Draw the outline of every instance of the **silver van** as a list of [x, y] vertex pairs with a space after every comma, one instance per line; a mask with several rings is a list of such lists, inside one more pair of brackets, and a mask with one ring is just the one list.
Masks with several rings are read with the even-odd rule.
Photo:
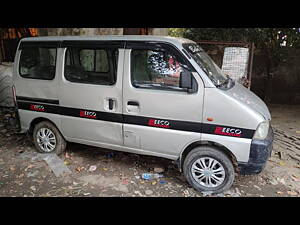
[[192, 187], [201, 192], [206, 191], [218, 193], [228, 190], [234, 181], [235, 171], [244, 174], [256, 174], [262, 171], [272, 150], [273, 132], [270, 125], [271, 117], [268, 109], [263, 101], [253, 93], [224, 75], [220, 69], [196, 42], [181, 38], [146, 36], [103, 36], [85, 37], [65, 36], [63, 37], [43, 37], [25, 38], [20, 41], [16, 54], [13, 70], [14, 90], [22, 132], [31, 133], [37, 150], [44, 153], [54, 152], [59, 155], [65, 150], [67, 142], [73, 142], [139, 154], [156, 156], [174, 160]]

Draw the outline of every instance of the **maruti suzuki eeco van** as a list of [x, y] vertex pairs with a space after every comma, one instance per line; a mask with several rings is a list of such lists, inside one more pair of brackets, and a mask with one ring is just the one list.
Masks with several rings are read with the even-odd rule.
[[60, 154], [65, 150], [67, 141], [139, 154], [156, 156], [174, 160], [189, 182], [196, 190], [220, 193], [230, 188], [234, 180], [235, 172], [243, 174], [256, 174], [262, 171], [272, 150], [273, 132], [270, 124], [271, 118], [268, 108], [262, 100], [240, 84], [225, 76], [219, 68], [198, 44], [192, 41], [180, 38], [148, 36], [118, 36], [66, 37], [35, 37], [21, 39], [17, 49], [13, 71], [14, 89], [20, 121], [21, 131], [31, 133], [38, 152]]

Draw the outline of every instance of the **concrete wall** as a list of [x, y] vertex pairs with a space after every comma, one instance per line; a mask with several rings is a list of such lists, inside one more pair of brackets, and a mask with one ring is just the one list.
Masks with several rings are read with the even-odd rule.
[[75, 35], [86, 35], [90, 36], [97, 35], [122, 35], [123, 33], [123, 28], [40, 28], [39, 30], [38, 28], [39, 34], [39, 36], [56, 36]]
[[[39, 28], [38, 31], [39, 36], [55, 36], [76, 35], [86, 35], [90, 36], [97, 35], [123, 35], [123, 28]], [[168, 28], [153, 28], [151, 29], [150, 30], [150, 35], [160, 35], [167, 36], [168, 34]]]
[[151, 35], [166, 36], [168, 36], [168, 28], [153, 28], [152, 30], [152, 34]]
[[[273, 75], [272, 83], [271, 81], [272, 91], [269, 93], [270, 97], [271, 103], [286, 104], [300, 104], [300, 65], [299, 61], [300, 57], [300, 49], [286, 48], [281, 50], [286, 54], [286, 60], [280, 64]], [[265, 86], [267, 81], [267, 77], [265, 69], [266, 58], [262, 53], [257, 52], [254, 57], [253, 68], [252, 82], [251, 89], [260, 96], [263, 96], [265, 91]]]
[[[267, 95], [270, 103], [279, 104], [300, 104], [300, 65], [299, 61], [300, 57], [300, 49], [287, 48], [283, 48], [282, 53], [286, 56], [286, 60], [280, 64], [274, 73], [273, 78], [271, 82], [271, 90]], [[257, 48], [253, 60], [253, 66], [252, 79], [251, 90], [263, 99], [265, 95], [266, 91], [267, 78], [266, 65], [266, 56]], [[223, 47], [218, 46], [211, 49], [205, 48], [208, 46], [203, 45], [204, 48], [212, 58], [216, 63], [216, 64], [220, 66], [222, 65], [223, 55], [224, 54]]]

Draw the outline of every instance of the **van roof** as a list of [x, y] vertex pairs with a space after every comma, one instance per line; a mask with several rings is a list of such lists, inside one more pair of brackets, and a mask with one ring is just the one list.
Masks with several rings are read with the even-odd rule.
[[22, 41], [50, 41], [79, 40], [89, 40], [93, 41], [98, 40], [109, 40], [118, 41], [116, 40], [123, 41], [163, 41], [170, 42], [176, 44], [180, 44], [184, 43], [193, 42], [192, 41], [188, 39], [175, 37], [165, 36], [140, 35], [96, 35], [94, 36], [51, 36], [33, 37], [23, 38]]

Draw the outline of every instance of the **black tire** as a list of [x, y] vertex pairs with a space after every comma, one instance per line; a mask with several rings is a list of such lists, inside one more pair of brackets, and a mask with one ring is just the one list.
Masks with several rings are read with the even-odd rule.
[[[43, 121], [35, 125], [33, 132], [33, 140], [36, 148], [38, 152], [43, 153], [56, 153], [57, 155], [61, 155], [65, 151], [67, 143], [57, 128], [51, 122], [47, 121]], [[37, 135], [38, 131], [42, 128], [46, 128], [50, 130], [51, 130], [55, 137], [56, 141], [56, 145], [52, 152], [48, 152], [44, 151], [39, 145], [37, 139]]]
[[[194, 149], [186, 156], [183, 166], [183, 172], [185, 177], [190, 185], [195, 189], [200, 192], [211, 192], [212, 194], [216, 194], [221, 193], [227, 190], [232, 186], [234, 179], [235, 175], [235, 171], [233, 165], [233, 164], [227, 155], [220, 150], [214, 147], [208, 146], [202, 146]], [[203, 157], [208, 157], [212, 158], [216, 160], [223, 166], [225, 173], [225, 179], [220, 185], [216, 187], [207, 187], [203, 185], [202, 185], [196, 181], [192, 174], [191, 168], [194, 162], [200, 158], [202, 158]]]

